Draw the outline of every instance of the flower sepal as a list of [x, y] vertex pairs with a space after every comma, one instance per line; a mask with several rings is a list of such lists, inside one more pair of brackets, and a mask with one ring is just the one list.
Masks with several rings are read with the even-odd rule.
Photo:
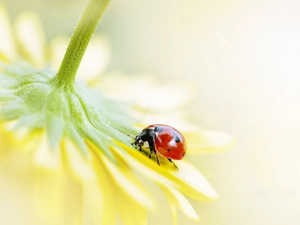
[[[60, 141], [63, 136], [70, 138], [73, 142], [78, 144], [83, 154], [88, 154], [87, 145], [96, 145], [98, 149], [101, 149], [106, 156], [114, 161], [114, 157], [108, 147], [109, 143], [114, 139], [123, 142], [128, 142], [127, 133], [136, 133], [135, 129], [125, 125], [132, 120], [129, 116], [122, 114], [118, 116], [109, 112], [109, 109], [114, 109], [118, 108], [118, 103], [114, 101], [109, 101], [103, 98], [94, 91], [79, 83], [75, 83], [74, 88], [66, 88], [57, 84], [50, 73], [39, 73], [15, 76], [5, 75], [5, 82], [1, 82], [0, 93], [0, 103], [4, 105], [0, 109], [0, 119], [3, 121], [16, 121], [16, 127], [19, 129], [25, 126], [29, 132], [35, 129], [45, 129], [51, 149], [56, 149]], [[23, 123], [25, 117], [27, 122]], [[110, 106], [106, 107], [109, 102]]]

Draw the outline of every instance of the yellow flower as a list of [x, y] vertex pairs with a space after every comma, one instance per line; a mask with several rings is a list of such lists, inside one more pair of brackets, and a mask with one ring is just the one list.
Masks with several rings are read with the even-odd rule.
[[[150, 188], [145, 186], [156, 184], [162, 191], [170, 204], [175, 224], [178, 208], [191, 219], [198, 220], [198, 216], [185, 196], [202, 201], [208, 201], [218, 198], [217, 194], [202, 174], [185, 159], [177, 162], [178, 171], [167, 160], [160, 158], [161, 166], [131, 146], [131, 139], [127, 135], [137, 135], [142, 124], [159, 123], [170, 124], [181, 130], [187, 141], [187, 154], [219, 152], [232, 146], [233, 138], [220, 132], [206, 131], [184, 121], [184, 115], [177, 108], [184, 106], [191, 94], [188, 87], [182, 84], [159, 85], [148, 77], [135, 77], [130, 79], [122, 74], [104, 74], [109, 56], [109, 41], [102, 35], [96, 35], [90, 44], [78, 74], [81, 75], [73, 90], [57, 88], [54, 77], [67, 44], [67, 38], [57, 37], [47, 46], [41, 23], [35, 14], [28, 12], [23, 13], [16, 18], [15, 27], [11, 25], [4, 7], [0, 5], [0, 134], [0, 170], [6, 167], [16, 186], [30, 190], [37, 213], [49, 224], [115, 224], [118, 214], [123, 224], [146, 224], [148, 211], [157, 209], [157, 203]], [[1, 184], [7, 184], [7, 175], [1, 178]], [[176, 101], [169, 101], [169, 96], [176, 97]], [[33, 224], [32, 220], [21, 223]], [[150, 89], [153, 95], [149, 96]]]

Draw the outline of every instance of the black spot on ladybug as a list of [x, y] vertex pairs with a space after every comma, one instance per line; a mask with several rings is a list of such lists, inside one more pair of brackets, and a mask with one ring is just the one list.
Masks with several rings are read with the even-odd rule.
[[154, 128], [154, 131], [159, 133], [163, 131], [163, 128], [158, 126]]
[[169, 153], [170, 149], [170, 148], [167, 149]]
[[175, 140], [176, 143], [179, 143], [180, 141], [180, 140], [176, 133], [173, 133], [172, 135]]

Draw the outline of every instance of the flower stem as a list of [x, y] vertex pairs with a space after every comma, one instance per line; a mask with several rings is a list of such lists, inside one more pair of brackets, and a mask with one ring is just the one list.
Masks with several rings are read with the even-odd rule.
[[67, 49], [58, 72], [54, 78], [54, 82], [59, 86], [63, 86], [72, 88], [78, 68], [83, 57], [84, 53], [93, 34], [98, 24], [110, 1], [111, 0], [90, 0], [90, 1], [81, 18], [74, 32]]

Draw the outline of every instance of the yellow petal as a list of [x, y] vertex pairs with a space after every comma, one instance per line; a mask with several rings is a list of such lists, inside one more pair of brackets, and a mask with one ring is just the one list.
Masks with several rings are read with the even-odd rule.
[[167, 189], [167, 186], [161, 184], [159, 185], [162, 190], [164, 193], [170, 205], [171, 210], [173, 219], [173, 225], [178, 225], [178, 211], [177, 202], [176, 200], [170, 191], [168, 191], [168, 188], [170, 188], [169, 186]]
[[43, 169], [37, 169], [35, 174], [34, 191], [34, 201], [36, 209], [41, 216], [52, 224], [60, 224], [63, 218], [64, 199], [63, 192], [63, 184], [64, 180], [62, 174], [63, 173], [53, 173], [52, 171], [48, 171]]
[[161, 124], [165, 124], [170, 125], [175, 128], [181, 132], [187, 130], [187, 131], [194, 130], [198, 128], [197, 126], [186, 122], [186, 116], [184, 112], [177, 111], [177, 110], [173, 112], [164, 113], [148, 112], [136, 110], [131, 113], [137, 118], [140, 118], [141, 121], [143, 121], [143, 125], [140, 127], [141, 129], [145, 128], [145, 125], [154, 124], [152, 123]]
[[106, 188], [102, 187], [107, 184], [103, 183], [100, 187], [99, 181], [97, 180], [93, 182], [85, 180], [83, 181], [84, 203], [84, 213], [83, 224], [86, 225], [93, 224], [97, 225], [108, 224], [115, 224], [116, 216], [116, 212], [112, 202], [111, 201], [111, 194], [109, 189], [105, 195]]
[[[177, 187], [177, 184], [172, 180], [168, 177], [168, 173], [162, 168], [153, 161], [151, 160], [146, 156], [136, 150], [125, 145], [123, 143], [117, 142], [122, 148], [123, 149], [115, 148], [114, 149], [116, 154], [125, 159], [128, 164], [129, 165], [133, 167], [140, 173], [160, 183], [168, 184], [168, 185]], [[123, 150], [125, 149], [126, 151]]]
[[146, 191], [144, 187], [140, 182], [134, 175], [122, 158], [118, 157], [117, 156], [118, 164], [119, 165], [117, 165], [113, 163], [109, 160], [106, 157], [102, 156], [102, 160], [104, 164], [107, 168], [113, 180], [118, 184], [120, 189], [124, 191], [124, 193], [125, 193], [132, 198], [138, 203], [143, 206], [149, 209], [153, 209], [154, 207], [154, 203], [153, 203], [152, 199]]
[[92, 168], [91, 163], [91, 157], [82, 154], [76, 146], [70, 140], [66, 139], [64, 141], [64, 149], [66, 153], [66, 159], [71, 170], [74, 174], [76, 176], [82, 180], [94, 180], [96, 179], [96, 175]]
[[124, 100], [134, 99], [131, 97], [137, 97], [137, 95], [141, 94], [140, 91], [143, 90], [151, 90], [151, 84], [154, 80], [149, 76], [145, 76], [131, 77], [116, 73], [117, 74], [110, 74], [105, 77], [105, 79], [101, 79], [97, 86], [98, 87], [104, 90], [104, 93], [113, 98], [118, 99]]
[[34, 160], [36, 166], [42, 168], [46, 168], [46, 169], [55, 171], [59, 171], [62, 169], [62, 165], [61, 152], [57, 149], [52, 150], [50, 147], [50, 146], [45, 133], [44, 132], [41, 136], [41, 142], [40, 146], [36, 148]]
[[168, 171], [173, 177], [171, 178], [175, 179], [180, 186], [181, 187], [181, 191], [192, 198], [202, 201], [210, 201], [214, 199], [218, 198], [218, 196], [215, 191], [203, 175], [195, 168], [190, 164], [184, 160], [178, 160], [180, 161], [176, 161], [176, 163], [179, 169], [177, 170], [172, 170], [168, 169]]
[[198, 130], [198, 131], [183, 132], [183, 134], [186, 140], [187, 146], [187, 152], [188, 154], [193, 153], [214, 153], [224, 151], [232, 147], [233, 147], [234, 143], [235, 143], [235, 139], [231, 136], [221, 132], [209, 131], [202, 131]]
[[24, 12], [16, 18], [16, 24], [15, 24], [17, 40], [20, 48], [21, 52], [26, 59], [32, 62], [35, 66], [40, 67], [44, 66], [45, 62], [45, 35], [43, 31], [42, 25], [37, 15], [33, 13], [29, 12]]
[[172, 214], [173, 220], [173, 225], [178, 225], [178, 209], [176, 204], [172, 203], [169, 201], [170, 202], [170, 206]]
[[219, 197], [203, 175], [196, 169], [188, 163], [183, 160], [176, 161], [179, 170], [175, 170], [173, 166], [169, 163], [163, 166], [163, 161], [161, 161], [162, 166], [158, 166], [156, 162], [150, 160], [144, 155], [136, 150], [125, 145], [121, 143], [117, 144], [123, 147], [122, 148], [126, 150], [128, 154], [124, 153], [124, 150], [118, 150], [117, 153], [121, 155], [128, 163], [130, 165], [136, 168], [140, 172], [145, 175], [157, 182], [166, 185], [171, 186], [178, 189], [182, 191], [187, 195], [195, 199], [202, 201], [211, 201], [215, 199]]
[[146, 209], [142, 207], [142, 206], [135, 202], [129, 197], [125, 195], [121, 195], [118, 199], [116, 207], [117, 207], [117, 211], [119, 216], [120, 216], [122, 223], [122, 225], [146, 225], [147, 223], [147, 213]]
[[6, 139], [10, 141], [10, 145], [15, 147], [16, 149], [27, 152], [32, 152], [32, 150], [39, 146], [40, 142], [40, 138], [42, 134], [41, 130], [39, 129], [34, 130], [30, 131], [28, 128], [24, 127], [18, 127], [18, 122], [20, 121], [8, 121], [10, 122], [5, 122], [3, 128], [6, 135]]
[[[142, 108], [150, 111], [161, 112], [171, 112], [176, 109], [181, 107], [188, 103], [189, 99], [191, 98], [192, 90], [191, 86], [183, 83], [172, 83], [168, 84], [161, 84], [163, 85], [154, 84], [147, 90], [151, 90], [151, 94], [144, 90], [138, 90], [132, 89], [135, 91], [135, 98], [137, 101], [138, 106]], [[138, 96], [136, 93], [139, 93]]]
[[35, 180], [34, 201], [36, 206], [36, 210], [39, 212], [42, 217], [52, 224], [78, 225], [82, 224], [82, 211], [83, 204], [81, 187], [78, 182], [73, 179], [70, 173], [66, 169], [60, 172], [48, 171], [44, 169], [38, 169], [36, 173]]
[[4, 168], [8, 162], [8, 159], [11, 154], [11, 146], [9, 147], [7, 139], [5, 134], [2, 129], [2, 127], [0, 127], [0, 147], [1, 145], [0, 152], [0, 170], [3, 166]]
[[92, 166], [93, 170], [96, 175], [96, 180], [83, 180], [83, 186], [85, 203], [84, 224], [100, 224], [98, 225], [107, 224], [115, 224], [116, 218], [116, 210], [115, 206], [118, 195], [118, 190], [111, 180], [110, 176], [95, 152], [91, 151], [93, 161]]
[[81, 182], [80, 182], [72, 176], [66, 168], [65, 167], [64, 180], [63, 200], [64, 202], [64, 219], [62, 224], [67, 225], [82, 225], [83, 213], [83, 198], [82, 187]]
[[[160, 185], [168, 200], [170, 202], [172, 211], [174, 210], [174, 206], [176, 206], [187, 216], [191, 219], [194, 220], [198, 221], [200, 219], [194, 209], [186, 198], [178, 191], [172, 187], [171, 187]], [[177, 218], [177, 214], [176, 216], [177, 211], [177, 210], [173, 212], [173, 219], [175, 222], [176, 224]], [[173, 206], [173, 210], [172, 208]]]
[[[106, 162], [104, 163], [100, 158], [94, 157], [94, 164], [95, 173], [97, 173], [97, 178], [94, 182], [90, 180], [83, 183], [85, 196], [85, 215], [84, 224], [115, 224], [116, 216], [117, 211], [124, 225], [139, 224], [146, 224], [146, 210], [140, 205], [136, 202], [127, 194], [126, 194], [118, 188], [112, 178], [112, 173], [107, 170]], [[93, 151], [94, 156], [98, 154]], [[120, 178], [118, 176], [116, 179]]]
[[[184, 105], [188, 102], [191, 97], [192, 89], [190, 84], [179, 83], [171, 82], [173, 83], [160, 84], [156, 83], [151, 77], [146, 75], [137, 77], [135, 76], [125, 76], [121, 74], [111, 74], [96, 85], [100, 88], [104, 89], [106, 94], [110, 97], [118, 99], [126, 100], [130, 100], [134, 99], [136, 106], [144, 110], [158, 112], [169, 112], [180, 107]], [[151, 94], [148, 92], [151, 91]]]
[[16, 51], [14, 43], [14, 39], [12, 33], [10, 20], [7, 12], [5, 8], [1, 3], [0, 5], [0, 32], [1, 36], [0, 45], [0, 59], [2, 59], [12, 61], [16, 56]]

